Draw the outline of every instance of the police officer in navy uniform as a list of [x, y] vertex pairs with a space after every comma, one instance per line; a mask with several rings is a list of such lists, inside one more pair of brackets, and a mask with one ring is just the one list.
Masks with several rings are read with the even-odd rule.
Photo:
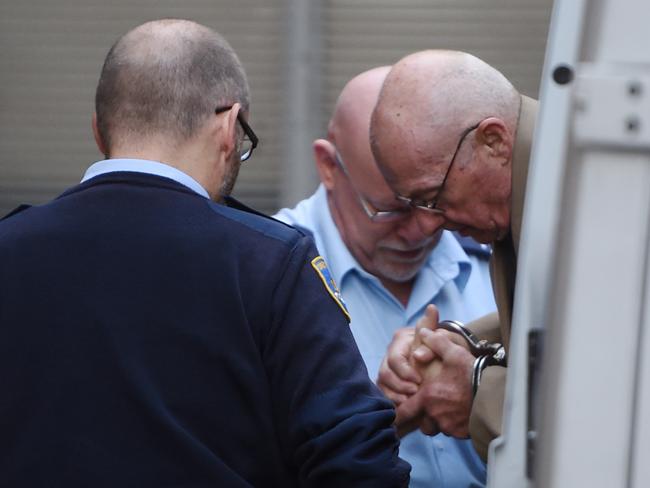
[[247, 159], [258, 140], [248, 124], [248, 87], [241, 64], [226, 41], [210, 29], [188, 21], [168, 20], [145, 23], [123, 36], [108, 53], [98, 85], [93, 126], [98, 147], [108, 158], [91, 166], [81, 183], [47, 204], [21, 210], [0, 222], [0, 371], [3, 395], [0, 404], [0, 486], [121, 487], [177, 486], [380, 487], [406, 486], [409, 466], [398, 458], [392, 406], [370, 382], [348, 327], [346, 311], [324, 261], [318, 257], [311, 238], [283, 224], [246, 211], [232, 199], [219, 203], [232, 189], [241, 160]]

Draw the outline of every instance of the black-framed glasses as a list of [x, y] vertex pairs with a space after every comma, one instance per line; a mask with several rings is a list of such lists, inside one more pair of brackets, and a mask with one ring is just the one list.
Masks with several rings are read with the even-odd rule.
[[461, 135], [442, 182], [438, 190], [437, 195], [434, 199], [429, 200], [409, 198], [398, 194], [396, 198], [400, 201], [408, 205], [412, 208], [424, 210], [431, 213], [440, 214], [444, 214], [444, 210], [437, 207], [441, 195], [444, 190], [446, 182], [454, 162], [462, 144], [467, 135], [478, 127], [484, 119], [482, 120], [463, 131]]
[[406, 218], [411, 212], [412, 208], [406, 205], [399, 209], [385, 210], [379, 210], [366, 199], [362, 196], [353, 183], [351, 179], [348, 171], [337, 149], [335, 147], [335, 157], [336, 161], [348, 180], [362, 208], [370, 220], [377, 223], [396, 221]]
[[[244, 162], [250, 158], [254, 149], [257, 147], [259, 140], [258, 138], [250, 126], [243, 117], [241, 109], [237, 114], [237, 118], [244, 132], [244, 136], [240, 150], [240, 161]], [[215, 108], [215, 114], [219, 114], [232, 109], [233, 105]]]

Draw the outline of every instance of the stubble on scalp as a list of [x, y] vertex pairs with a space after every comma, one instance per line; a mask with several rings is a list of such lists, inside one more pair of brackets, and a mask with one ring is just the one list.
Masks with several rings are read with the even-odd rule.
[[239, 102], [246, 111], [249, 105], [249, 88], [243, 68], [232, 48], [224, 38], [212, 30], [195, 22], [179, 19], [165, 19], [145, 23], [128, 32], [113, 45], [105, 60], [96, 91], [95, 104], [99, 133], [109, 152], [113, 145], [133, 143], [152, 138], [163, 138], [168, 143], [181, 143], [191, 138], [220, 104]]

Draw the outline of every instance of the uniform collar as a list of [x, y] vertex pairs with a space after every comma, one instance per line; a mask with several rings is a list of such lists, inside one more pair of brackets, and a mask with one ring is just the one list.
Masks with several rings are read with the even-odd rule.
[[200, 195], [209, 199], [209, 193], [195, 179], [178, 169], [166, 164], [156, 161], [137, 159], [107, 159], [92, 164], [85, 173], [81, 181], [82, 183], [90, 179], [104, 174], [116, 172], [132, 172], [148, 174], [164, 177], [175, 181], [189, 188]]

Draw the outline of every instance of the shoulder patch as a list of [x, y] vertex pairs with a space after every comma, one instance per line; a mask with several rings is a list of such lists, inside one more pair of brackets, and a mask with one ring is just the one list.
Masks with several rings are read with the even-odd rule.
[[298, 239], [304, 235], [301, 232], [283, 222], [277, 220], [254, 211], [249, 211], [245, 209], [247, 207], [238, 207], [231, 203], [234, 199], [228, 200], [228, 205], [226, 205], [205, 199], [207, 204], [211, 210], [232, 222], [246, 227], [255, 233], [259, 233], [260, 236], [265, 236], [284, 243], [293, 247]]
[[331, 274], [323, 257], [322, 256], [318, 256], [311, 261], [311, 264], [324, 284], [327, 290], [330, 295], [341, 309], [349, 322], [351, 321], [351, 317], [349, 313], [346, 305], [343, 300], [339, 289]]

